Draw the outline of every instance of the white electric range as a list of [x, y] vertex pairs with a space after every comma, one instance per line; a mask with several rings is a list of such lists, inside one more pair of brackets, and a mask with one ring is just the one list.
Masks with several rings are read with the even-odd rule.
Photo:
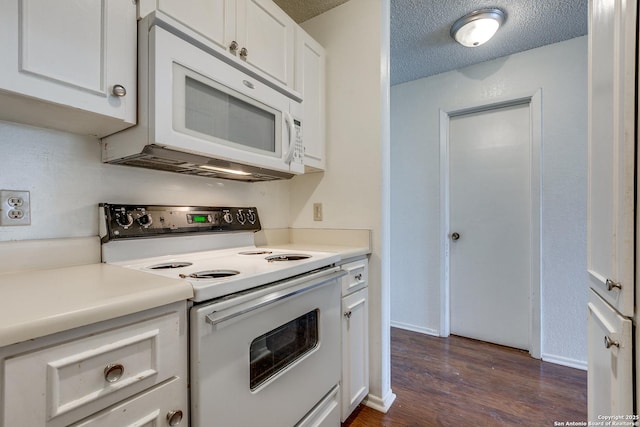
[[322, 414], [322, 425], [339, 425], [340, 331], [340, 291], [339, 278], [346, 274], [334, 265], [341, 258], [335, 253], [258, 248], [253, 243], [254, 233], [261, 228], [256, 208], [109, 204], [100, 205], [103, 262], [186, 281], [192, 285], [194, 292], [189, 314], [190, 354], [191, 426], [243, 426], [256, 425], [277, 427], [312, 424], [317, 426], [318, 414]]

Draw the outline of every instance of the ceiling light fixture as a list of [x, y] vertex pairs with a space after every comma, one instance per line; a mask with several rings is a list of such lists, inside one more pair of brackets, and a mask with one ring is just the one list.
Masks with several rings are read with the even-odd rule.
[[505, 19], [505, 14], [500, 9], [492, 8], [474, 11], [460, 18], [452, 25], [450, 33], [455, 40], [462, 45], [468, 47], [476, 47], [485, 43], [493, 37]]

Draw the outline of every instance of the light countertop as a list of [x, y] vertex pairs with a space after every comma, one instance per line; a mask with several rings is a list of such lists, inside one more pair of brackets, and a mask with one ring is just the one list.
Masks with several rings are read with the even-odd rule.
[[186, 282], [110, 265], [100, 263], [79, 266], [1, 274], [0, 279], [0, 292], [3, 302], [0, 312], [0, 347], [71, 329], [191, 298], [193, 294], [191, 286]]
[[307, 250], [311, 251], [330, 252], [340, 254], [342, 261], [352, 258], [367, 255], [372, 252], [371, 231], [367, 229], [264, 229], [255, 236], [256, 245], [278, 249], [297, 250], [302, 251]]
[[[0, 243], [0, 285], [0, 295], [3, 305], [0, 315], [0, 347], [131, 314], [193, 297], [193, 290], [188, 282], [164, 277], [99, 262], [99, 243], [96, 237], [76, 239], [52, 239], [48, 241], [24, 241]], [[256, 245], [295, 251], [313, 251], [338, 253], [342, 261], [371, 254], [370, 230], [342, 230], [284, 229], [268, 231], [256, 239]], [[50, 268], [56, 263], [67, 263], [57, 268]], [[23, 267], [24, 259], [30, 260]], [[28, 270], [16, 271], [24, 267]]]
[[299, 243], [286, 243], [282, 244], [267, 245], [269, 248], [278, 249], [282, 249], [292, 251], [312, 251], [336, 253], [340, 255], [342, 261], [356, 257], [364, 256], [370, 253], [369, 247], [365, 246], [347, 246], [339, 245], [321, 244]]

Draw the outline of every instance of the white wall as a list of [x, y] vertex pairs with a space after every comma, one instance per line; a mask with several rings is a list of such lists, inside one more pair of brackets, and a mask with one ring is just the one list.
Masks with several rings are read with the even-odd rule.
[[[383, 195], [389, 184], [383, 180], [383, 168], [389, 169], [388, 101], [389, 83], [388, 76], [389, 0], [352, 0], [302, 24], [303, 28], [327, 50], [327, 168], [325, 173], [295, 177], [292, 181], [291, 221], [292, 227], [318, 228], [368, 228], [373, 230], [373, 249], [369, 266], [370, 384], [369, 405], [385, 410], [393, 400], [390, 385], [389, 305], [388, 282], [384, 277], [389, 261], [384, 255], [385, 247], [384, 234], [386, 230], [383, 208]], [[324, 222], [314, 222], [312, 205], [316, 202], [323, 203]]]
[[91, 137], [38, 128], [0, 121], [0, 189], [30, 190], [31, 206], [31, 226], [0, 227], [0, 241], [67, 237], [92, 236], [98, 235], [98, 202], [123, 203], [149, 203], [187, 205], [256, 206], [260, 213], [263, 227], [268, 228], [288, 227], [289, 181], [261, 183], [243, 183], [231, 181], [184, 176], [178, 174], [102, 163], [99, 140]]
[[543, 359], [571, 366], [586, 367], [586, 222], [587, 154], [587, 40], [585, 36], [461, 69], [391, 87], [391, 122], [392, 250], [391, 317], [393, 325], [435, 334], [440, 332], [439, 268], [441, 260], [439, 236], [439, 111], [492, 102], [535, 93], [536, 89], [542, 88], [541, 231], [541, 349]]

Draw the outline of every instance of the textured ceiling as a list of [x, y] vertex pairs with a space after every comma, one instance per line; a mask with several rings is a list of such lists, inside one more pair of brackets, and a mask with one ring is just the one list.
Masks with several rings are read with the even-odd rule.
[[274, 2], [298, 23], [303, 22], [327, 11], [348, 1], [349, 0], [274, 0]]
[[[391, 85], [397, 84], [440, 73], [534, 48], [558, 42], [587, 34], [587, 0], [391, 0]], [[456, 43], [449, 35], [451, 25], [460, 17], [472, 11], [495, 6], [506, 13], [506, 21], [493, 39], [478, 48], [466, 48]], [[298, 22], [305, 21], [345, 2], [345, 0], [274, 0], [277, 4]]]

